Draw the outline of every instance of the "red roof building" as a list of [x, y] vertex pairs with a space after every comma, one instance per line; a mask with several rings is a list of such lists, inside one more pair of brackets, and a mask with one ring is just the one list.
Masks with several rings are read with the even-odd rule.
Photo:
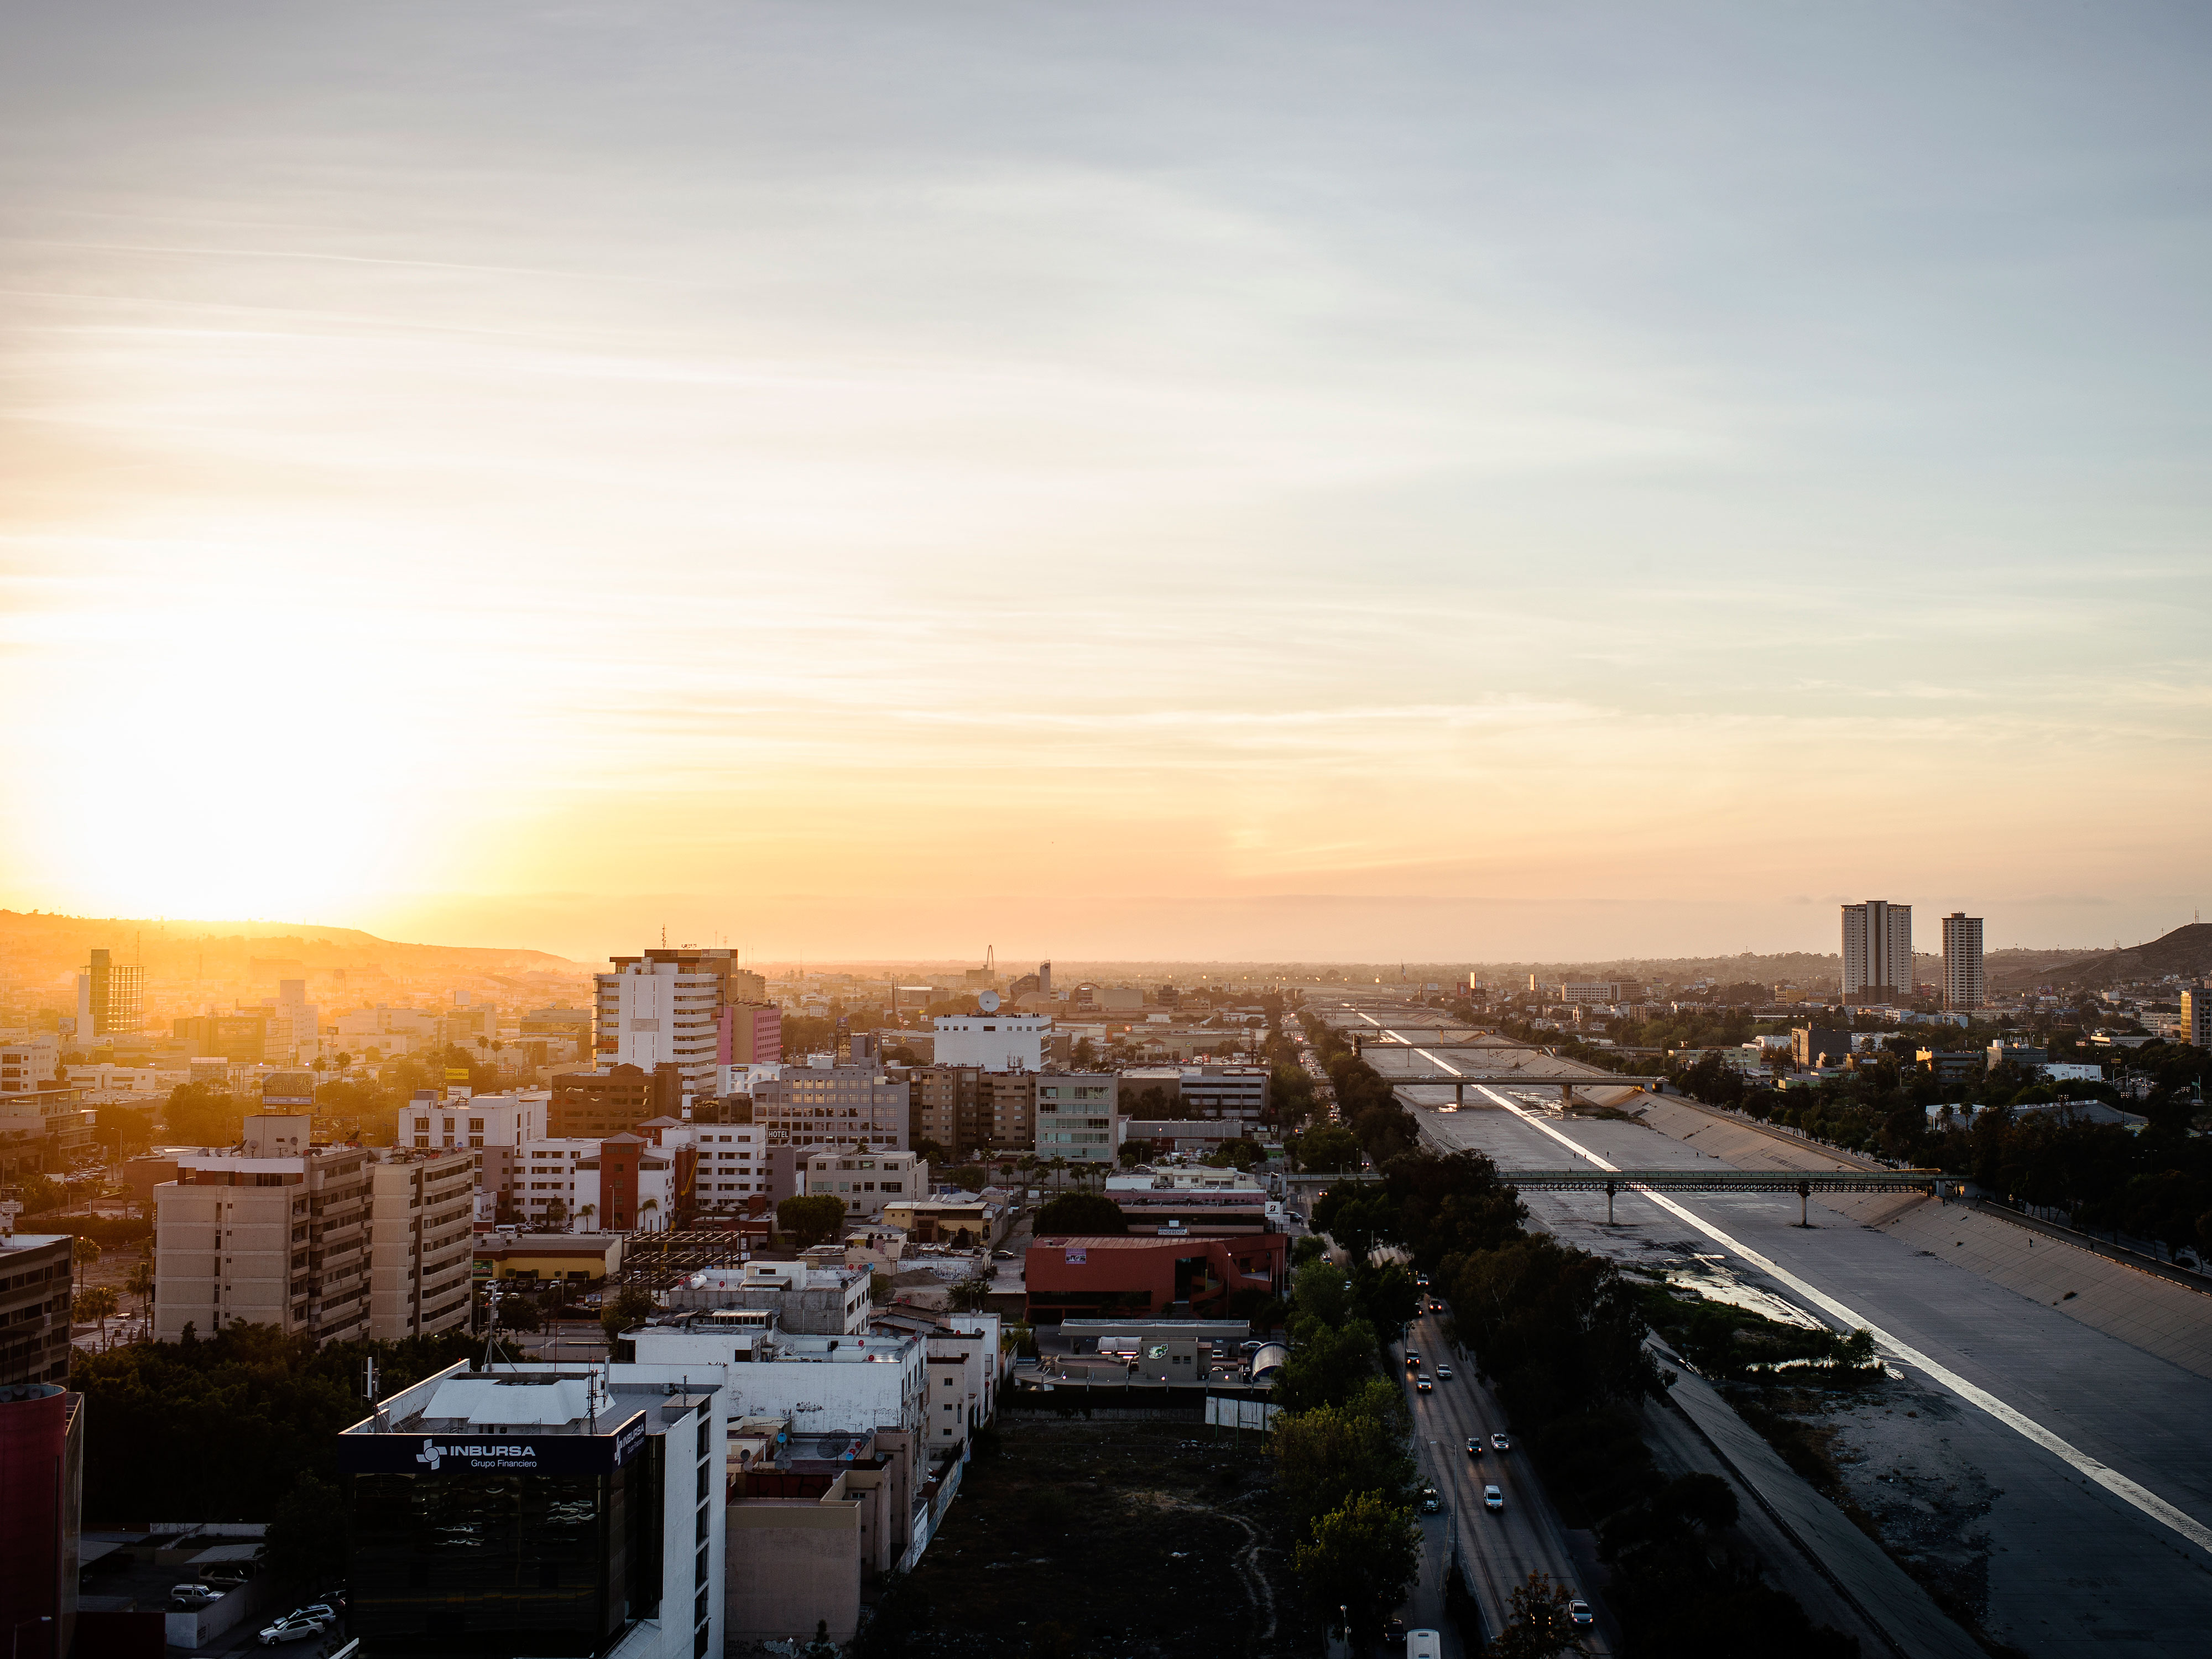
[[1032, 1323], [1056, 1323], [1066, 1317], [1169, 1316], [1222, 1317], [1233, 1294], [1247, 1288], [1279, 1295], [1286, 1270], [1288, 1237], [1280, 1232], [1250, 1236], [1207, 1238], [1160, 1237], [1057, 1237], [1037, 1240], [1025, 1253], [1028, 1319]]

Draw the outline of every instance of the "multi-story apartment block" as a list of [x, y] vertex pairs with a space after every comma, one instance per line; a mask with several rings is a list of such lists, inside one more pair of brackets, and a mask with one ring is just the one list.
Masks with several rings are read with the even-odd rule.
[[475, 1219], [496, 1223], [516, 1218], [521, 1210], [515, 1200], [525, 1146], [549, 1135], [550, 1099], [544, 1091], [518, 1091], [509, 1094], [476, 1096], [459, 1087], [441, 1096], [419, 1091], [400, 1115], [398, 1145], [414, 1151], [469, 1151], [477, 1153]]
[[666, 1137], [659, 1146], [644, 1134], [626, 1133], [599, 1139], [541, 1139], [525, 1146], [519, 1168], [514, 1210], [534, 1230], [558, 1231], [574, 1225], [584, 1231], [604, 1232], [665, 1230], [682, 1224], [696, 1207], [698, 1152], [689, 1129], [678, 1125], [666, 1131], [649, 1124], [644, 1127]]
[[371, 1192], [368, 1337], [387, 1341], [459, 1328], [469, 1322], [478, 1154], [464, 1150], [417, 1152], [394, 1148], [380, 1150], [369, 1169]]
[[906, 1074], [909, 1088], [908, 1145], [915, 1146], [927, 1140], [943, 1149], [950, 1158], [962, 1162], [980, 1145], [976, 1133], [975, 1110], [981, 1067], [931, 1065], [915, 1068]]
[[1910, 1000], [1914, 993], [1911, 933], [1911, 907], [1879, 899], [1842, 907], [1843, 995], [1846, 1005], [1894, 1003]]
[[1040, 1159], [1062, 1158], [1069, 1163], [1115, 1163], [1121, 1138], [1116, 1097], [1118, 1079], [1112, 1073], [1046, 1073], [1036, 1079], [1033, 1150]]
[[1983, 921], [1955, 911], [1942, 919], [1945, 1008], [1965, 1012], [1980, 1007], [1984, 999]]
[[0, 1179], [12, 1181], [27, 1173], [61, 1172], [92, 1147], [92, 1129], [77, 1087], [65, 1084], [0, 1095]]
[[2201, 986], [2183, 991], [2181, 995], [2179, 1018], [2176, 1024], [2173, 1039], [2202, 1048], [2212, 1048], [2212, 991]]
[[901, 1202], [928, 1191], [929, 1164], [912, 1152], [862, 1152], [857, 1147], [813, 1153], [805, 1162], [805, 1193], [806, 1196], [831, 1195], [844, 1200], [848, 1223], [879, 1221], [885, 1204]]
[[62, 1051], [58, 1036], [42, 1033], [0, 1042], [0, 1095], [44, 1090], [54, 1084]]
[[791, 1195], [793, 1153], [787, 1146], [771, 1154], [765, 1142], [765, 1130], [755, 1123], [752, 1098], [743, 1095], [695, 1104], [690, 1132], [697, 1158], [696, 1176], [697, 1207], [712, 1212], [749, 1210], [756, 1194]]
[[756, 1079], [752, 1086], [755, 1121], [764, 1130], [768, 1147], [850, 1146], [862, 1145], [881, 1151], [905, 1150], [908, 1129], [909, 1084], [902, 1078], [895, 1080], [882, 1069], [871, 1066], [784, 1066], [778, 1077]]
[[70, 1235], [0, 1233], [0, 1387], [29, 1383], [65, 1384], [70, 1369], [73, 1281], [73, 1237]]
[[1268, 1107], [1270, 1073], [1265, 1066], [1207, 1064], [1182, 1068], [1179, 1092], [1183, 1103], [1206, 1117], [1243, 1119], [1255, 1121], [1265, 1117]]
[[364, 1149], [313, 1146], [306, 1114], [262, 1114], [246, 1118], [241, 1146], [179, 1152], [177, 1180], [155, 1187], [155, 1335], [160, 1340], [178, 1341], [187, 1324], [209, 1334], [226, 1324], [252, 1322], [329, 1341], [368, 1334], [371, 1152]]

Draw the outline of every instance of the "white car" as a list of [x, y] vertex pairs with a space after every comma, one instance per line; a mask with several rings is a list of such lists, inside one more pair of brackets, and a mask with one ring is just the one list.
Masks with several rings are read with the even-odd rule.
[[280, 1643], [321, 1635], [325, 1628], [324, 1621], [300, 1613], [293, 1613], [280, 1619], [258, 1632], [258, 1642], [264, 1646], [273, 1646]]
[[1495, 1485], [1486, 1485], [1484, 1488], [1483, 1499], [1486, 1508], [1494, 1512], [1500, 1512], [1505, 1505], [1501, 1488]]
[[202, 1607], [220, 1598], [223, 1591], [204, 1583], [187, 1583], [173, 1585], [170, 1593], [171, 1601], [192, 1610]]
[[1589, 1626], [1594, 1623], [1594, 1615], [1588, 1603], [1579, 1598], [1571, 1600], [1568, 1611], [1571, 1622], [1577, 1626]]

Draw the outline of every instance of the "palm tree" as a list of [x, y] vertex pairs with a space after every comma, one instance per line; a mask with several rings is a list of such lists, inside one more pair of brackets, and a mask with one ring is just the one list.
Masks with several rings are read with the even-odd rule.
[[597, 1206], [587, 1203], [579, 1206], [578, 1217], [587, 1231], [597, 1212]]
[[556, 1196], [548, 1200], [544, 1206], [544, 1218], [547, 1225], [556, 1230], [564, 1230], [568, 1213], [568, 1206], [565, 1200]]
[[647, 1218], [658, 1212], [660, 1207], [656, 1199], [647, 1197], [639, 1204], [640, 1228], [643, 1231], [650, 1231]]
[[150, 1322], [150, 1303], [155, 1288], [155, 1275], [152, 1263], [143, 1260], [133, 1266], [125, 1282], [126, 1291], [140, 1299], [142, 1316]]

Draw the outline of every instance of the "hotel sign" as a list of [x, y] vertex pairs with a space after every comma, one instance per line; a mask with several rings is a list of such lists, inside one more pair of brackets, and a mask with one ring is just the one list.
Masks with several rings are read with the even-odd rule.
[[339, 1437], [339, 1468], [347, 1474], [404, 1474], [433, 1477], [463, 1474], [605, 1474], [624, 1467], [643, 1446], [647, 1433], [645, 1413], [639, 1412], [611, 1432], [585, 1436], [508, 1428], [463, 1434], [347, 1433]]

